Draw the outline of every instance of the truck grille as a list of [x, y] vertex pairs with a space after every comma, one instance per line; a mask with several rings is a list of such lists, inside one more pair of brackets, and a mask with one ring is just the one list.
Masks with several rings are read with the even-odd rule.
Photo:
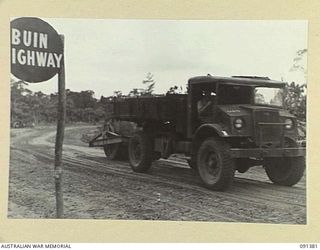
[[255, 127], [255, 141], [257, 145], [257, 146], [264, 147], [276, 147], [280, 145], [282, 143], [283, 139], [283, 133], [284, 128], [281, 124], [279, 113], [277, 110], [256, 110], [253, 112], [253, 116]]

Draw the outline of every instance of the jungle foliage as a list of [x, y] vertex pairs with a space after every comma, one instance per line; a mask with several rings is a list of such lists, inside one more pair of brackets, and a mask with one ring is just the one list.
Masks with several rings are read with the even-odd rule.
[[[34, 92], [28, 89], [28, 83], [20, 80], [15, 80], [11, 79], [11, 124], [17, 121], [27, 125], [30, 124], [35, 125], [39, 124], [56, 122], [57, 113], [58, 93], [49, 94], [45, 94], [40, 91]], [[66, 90], [66, 123], [82, 122], [95, 123], [104, 120], [105, 116], [104, 104], [102, 100], [106, 98], [117, 98], [125, 96], [150, 96], [154, 95], [154, 89], [156, 82], [152, 73], [148, 72], [141, 83], [141, 88], [134, 88], [126, 95], [119, 91], [115, 91], [111, 97], [103, 97], [99, 100], [95, 98], [93, 90], [87, 90], [76, 92], [69, 89]], [[302, 61], [306, 59], [307, 49], [297, 51], [296, 56], [293, 60], [293, 65], [290, 71], [301, 72], [304, 76], [305, 82], [301, 83], [292, 82], [286, 85], [284, 92], [284, 102], [285, 108], [295, 115], [302, 122], [306, 121], [306, 70]], [[167, 92], [167, 94], [175, 94], [183, 92], [181, 87], [173, 86]]]

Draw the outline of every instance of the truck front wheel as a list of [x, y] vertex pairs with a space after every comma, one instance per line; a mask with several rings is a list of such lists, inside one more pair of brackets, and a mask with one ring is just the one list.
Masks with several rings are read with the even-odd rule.
[[234, 176], [235, 171], [234, 166], [234, 162], [230, 155], [230, 148], [228, 144], [219, 138], [212, 137], [207, 139], [203, 142], [199, 148], [197, 156], [197, 166], [200, 178], [205, 186], [210, 189], [220, 191], [226, 190], [232, 183]]
[[151, 166], [151, 165], [153, 158], [153, 145], [151, 136], [144, 132], [138, 132], [131, 137], [129, 141], [128, 153], [129, 155], [129, 161], [132, 169], [136, 172], [146, 172]]
[[305, 167], [305, 157], [283, 157], [281, 158], [266, 158], [264, 161], [264, 165], [267, 175], [272, 182], [279, 185], [288, 186], [292, 186], [299, 182], [302, 177], [304, 173]]
[[[292, 186], [299, 182], [303, 175], [305, 170], [305, 157], [280, 157], [282, 158], [276, 157], [278, 158], [265, 158], [263, 165], [268, 176], [271, 181], [276, 184], [286, 186]], [[297, 143], [294, 140], [286, 139], [285, 143], [285, 147], [298, 147]]]

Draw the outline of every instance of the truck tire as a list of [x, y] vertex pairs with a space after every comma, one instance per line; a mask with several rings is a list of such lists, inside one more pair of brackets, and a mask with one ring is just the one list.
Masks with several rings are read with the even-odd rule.
[[234, 162], [230, 155], [230, 148], [228, 144], [219, 138], [212, 137], [207, 139], [200, 145], [197, 156], [197, 167], [199, 175], [204, 185], [208, 188], [212, 190], [222, 191], [228, 189], [231, 185], [233, 181], [235, 171], [234, 166]]
[[292, 186], [296, 184], [300, 181], [303, 176], [305, 169], [305, 157], [283, 157], [281, 158], [268, 158], [264, 160], [264, 164], [265, 170], [269, 179], [275, 184], [285, 186]]
[[136, 133], [130, 138], [129, 143], [128, 149], [129, 161], [132, 169], [136, 172], [146, 172], [151, 166], [151, 165], [153, 158], [153, 145], [151, 136], [149, 135], [145, 132], [141, 131]]
[[[305, 168], [305, 157], [292, 157], [270, 158], [265, 158], [263, 165], [265, 169], [267, 175], [270, 180], [275, 184], [285, 186], [292, 186], [296, 184], [300, 181], [304, 174]], [[296, 147], [297, 145], [295, 142], [291, 141], [289, 147]]]
[[104, 146], [104, 151], [106, 156], [108, 160], [126, 160], [128, 157], [127, 150], [127, 146], [120, 144], [110, 144], [112, 145], [108, 145]]
[[[126, 145], [122, 143], [118, 143], [120, 144], [115, 144], [105, 145], [104, 147], [104, 151], [106, 156], [108, 160], [124, 160], [128, 159], [128, 154], [127, 145]], [[111, 119], [107, 121], [106, 122], [104, 126], [104, 130], [107, 131], [113, 132], [118, 134], [122, 134], [120, 130], [120, 128], [121, 122], [124, 123], [126, 123], [124, 121], [119, 121], [112, 119]]]

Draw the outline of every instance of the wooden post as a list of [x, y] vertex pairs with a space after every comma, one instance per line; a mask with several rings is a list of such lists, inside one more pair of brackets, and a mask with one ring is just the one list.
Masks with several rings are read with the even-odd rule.
[[[63, 218], [63, 200], [62, 177], [62, 154], [64, 134], [65, 121], [66, 105], [65, 82], [65, 74], [64, 59], [64, 55], [61, 61], [61, 66], [60, 71], [58, 75], [58, 108], [57, 123], [57, 127], [55, 147], [55, 161], [54, 168], [55, 172], [54, 176], [55, 180], [56, 202], [56, 218]], [[60, 35], [61, 40], [64, 48], [64, 36]]]

